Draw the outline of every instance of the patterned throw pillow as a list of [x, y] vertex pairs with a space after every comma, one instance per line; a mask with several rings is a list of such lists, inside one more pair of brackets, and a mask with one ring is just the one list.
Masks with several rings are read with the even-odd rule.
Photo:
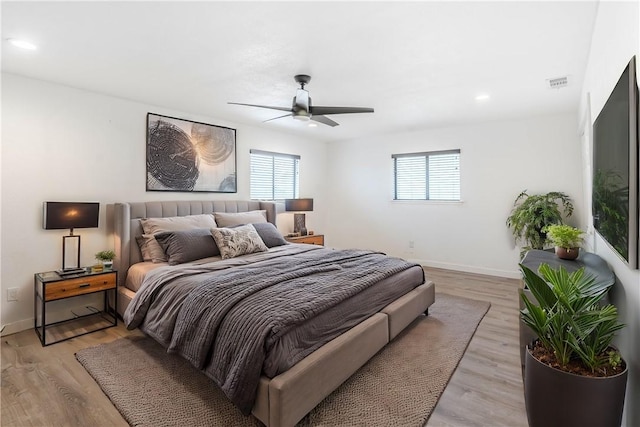
[[227, 259], [250, 253], [263, 252], [269, 250], [262, 240], [253, 225], [248, 224], [243, 226], [237, 227], [232, 229], [228, 228], [215, 228], [211, 230], [214, 239], [221, 253], [222, 259]]

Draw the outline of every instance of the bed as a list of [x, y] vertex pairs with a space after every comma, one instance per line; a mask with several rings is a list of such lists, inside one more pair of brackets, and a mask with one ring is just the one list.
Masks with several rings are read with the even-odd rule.
[[[265, 223], [248, 226], [250, 232], [273, 229], [280, 206], [272, 202], [246, 201], [168, 201], [160, 202], [116, 203], [114, 207], [115, 267], [118, 271], [118, 311], [130, 327], [138, 327], [170, 351], [180, 354], [219, 384], [224, 392], [245, 414], [250, 413], [267, 426], [293, 426], [420, 315], [435, 301], [435, 285], [424, 278], [423, 268], [370, 251], [339, 251], [311, 245], [295, 244], [278, 244], [266, 250], [225, 259], [218, 257], [189, 260], [170, 266], [165, 262], [144, 261], [140, 247], [149, 235], [145, 232], [151, 219], [190, 220], [215, 214], [216, 218], [238, 222], [229, 227], [222, 223], [213, 235], [218, 240], [225, 233], [237, 233], [247, 228], [239, 223], [251, 223], [257, 212], [263, 214]], [[274, 324], [278, 337], [258, 345], [244, 344], [243, 331], [260, 331], [266, 327], [273, 336]], [[262, 303], [264, 308], [253, 313], [243, 326], [232, 326], [230, 319]], [[175, 257], [167, 243], [167, 234], [172, 238], [180, 233], [154, 234], [167, 250], [168, 261], [183, 261], [180, 253]], [[209, 330], [209, 326], [203, 327], [203, 318], [217, 327], [217, 335], [205, 338], [192, 330]], [[303, 350], [300, 344], [312, 341], [306, 334], [323, 337], [325, 341], [309, 344]], [[299, 287], [290, 288], [293, 283], [302, 283], [311, 296], [297, 294]], [[242, 367], [217, 362], [227, 360], [247, 359]], [[195, 328], [180, 335], [166, 329], [187, 330], [188, 323], [194, 323]], [[222, 316], [210, 307], [233, 306]], [[230, 355], [226, 348], [240, 347], [242, 357]], [[238, 288], [252, 296], [235, 301]], [[224, 380], [230, 371], [244, 380]], [[268, 303], [256, 297], [264, 294], [272, 294]], [[221, 358], [212, 363], [209, 358], [219, 352]], [[291, 314], [283, 315], [287, 306], [293, 306]], [[282, 322], [295, 322], [295, 328], [287, 326]], [[263, 242], [269, 242], [269, 235], [263, 235]], [[215, 240], [224, 250], [224, 241]], [[264, 285], [273, 278], [273, 287]], [[230, 285], [232, 278], [240, 284]], [[175, 307], [190, 307], [180, 311]]]

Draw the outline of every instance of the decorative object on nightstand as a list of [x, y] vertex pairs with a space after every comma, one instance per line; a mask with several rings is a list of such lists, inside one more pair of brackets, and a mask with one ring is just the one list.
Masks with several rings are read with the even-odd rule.
[[305, 221], [305, 214], [300, 212], [304, 212], [313, 211], [313, 198], [300, 198], [298, 199], [285, 199], [285, 210], [289, 212], [296, 212], [294, 215], [294, 233], [300, 233], [300, 235], [305, 236], [307, 233]]
[[101, 261], [102, 265], [105, 270], [109, 270], [112, 269], [113, 265], [113, 259], [114, 259], [116, 255], [114, 251], [112, 250], [104, 250], [95, 254], [95, 256], [96, 260]]
[[[117, 325], [117, 297], [116, 293], [117, 281], [117, 271], [113, 270], [101, 272], [94, 272], [89, 269], [81, 269], [80, 273], [69, 275], [61, 275], [56, 271], [38, 273], [34, 274], [34, 328], [42, 345], [45, 346]], [[104, 303], [102, 310], [89, 306], [84, 307], [88, 313], [80, 314], [71, 311], [73, 318], [47, 324], [47, 304], [53, 301], [73, 298], [103, 291]]]
[[73, 233], [74, 228], [97, 228], [99, 217], [99, 203], [95, 202], [44, 202], [43, 211], [43, 228], [48, 230], [55, 229], [70, 229], [70, 234], [67, 236], [63, 236], [62, 267], [58, 272], [62, 274], [72, 274], [83, 270], [80, 266], [80, 236]]
[[301, 236], [289, 237], [285, 237], [285, 241], [286, 240], [291, 243], [297, 243], [312, 244], [317, 245], [324, 246], [324, 235], [320, 234], [314, 234], [312, 235]]

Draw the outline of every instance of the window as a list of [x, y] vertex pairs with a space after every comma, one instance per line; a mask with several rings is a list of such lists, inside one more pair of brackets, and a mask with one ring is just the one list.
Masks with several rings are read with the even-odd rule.
[[394, 200], [460, 200], [460, 150], [400, 154], [391, 155], [394, 162]]
[[257, 200], [280, 200], [293, 198], [297, 198], [299, 193], [299, 164], [300, 156], [287, 154], [269, 152], [251, 149], [250, 152], [250, 198]]

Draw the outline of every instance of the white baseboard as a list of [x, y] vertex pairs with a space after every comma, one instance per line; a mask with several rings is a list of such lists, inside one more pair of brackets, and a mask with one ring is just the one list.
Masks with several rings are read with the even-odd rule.
[[0, 336], [4, 336], [20, 332], [26, 330], [34, 328], [34, 321], [33, 317], [28, 319], [25, 319], [15, 322], [4, 325], [4, 329], [2, 331]]
[[473, 266], [464, 265], [449, 263], [434, 261], [415, 259], [410, 259], [407, 261], [413, 262], [428, 267], [438, 268], [471, 273], [517, 279], [521, 279], [521, 273], [516, 270], [512, 271]]
[[[71, 319], [75, 316], [75, 313], [82, 314], [86, 314], [90, 313], [86, 309], [86, 305], [92, 305], [96, 307], [101, 307], [102, 301], [94, 299], [93, 294], [82, 297], [75, 297], [77, 298], [71, 306], [48, 307], [46, 319], [47, 324], [58, 322]], [[6, 324], [5, 324], [0, 336], [4, 336], [20, 332], [34, 328], [34, 317], [29, 318]]]

